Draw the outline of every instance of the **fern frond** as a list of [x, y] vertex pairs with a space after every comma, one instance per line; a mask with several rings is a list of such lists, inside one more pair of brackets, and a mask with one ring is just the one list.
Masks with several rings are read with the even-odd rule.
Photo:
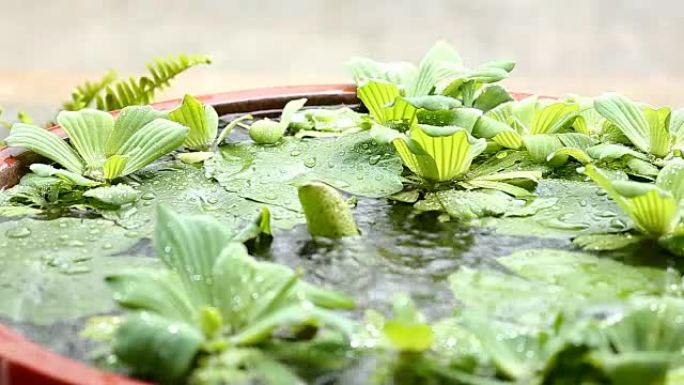
[[152, 102], [157, 92], [169, 86], [171, 80], [181, 73], [196, 65], [205, 64], [210, 64], [212, 59], [208, 56], [187, 56], [182, 54], [177, 57], [159, 58], [147, 65], [149, 75], [143, 76], [137, 79], [131, 78], [108, 85], [105, 92], [97, 96], [97, 108], [103, 110], [111, 110], [120, 109], [127, 106], [148, 104]]
[[110, 70], [99, 80], [94, 82], [86, 81], [82, 84], [76, 87], [72, 92], [71, 100], [63, 104], [64, 110], [74, 111], [89, 107], [93, 104], [97, 97], [103, 90], [117, 79], [117, 74], [115, 70]]

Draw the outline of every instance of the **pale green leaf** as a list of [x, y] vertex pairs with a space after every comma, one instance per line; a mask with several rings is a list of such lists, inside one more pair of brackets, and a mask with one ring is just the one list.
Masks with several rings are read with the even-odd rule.
[[502, 87], [498, 85], [492, 85], [483, 89], [482, 91], [475, 101], [473, 107], [482, 110], [484, 113], [496, 107], [501, 104], [512, 101], [513, 99], [507, 91]]
[[350, 208], [340, 194], [333, 188], [325, 184], [313, 182], [299, 187], [298, 191], [299, 199], [303, 208], [307, 221], [307, 226], [311, 235], [333, 238], [337, 238], [348, 236], [358, 235], [358, 231], [355, 220], [351, 213]]
[[85, 162], [88, 169], [96, 169], [101, 168], [105, 161], [107, 153], [106, 144], [114, 128], [114, 119], [109, 113], [91, 109], [83, 109], [78, 111], [63, 111], [58, 114], [56, 120], [68, 135], [70, 142]]
[[193, 306], [213, 305], [212, 285], [206, 283], [213, 280], [213, 267], [217, 258], [232, 237], [226, 228], [213, 218], [206, 216], [181, 216], [165, 206], [159, 206], [158, 210], [155, 240], [158, 256], [169, 268], [174, 270], [178, 273], [187, 294]]
[[204, 339], [199, 330], [185, 323], [167, 319], [155, 314], [143, 312], [129, 317], [119, 328], [117, 332], [113, 349], [117, 357], [123, 362], [134, 367], [143, 374], [151, 375], [165, 383], [177, 383], [188, 373], [196, 356], [200, 350]]
[[415, 80], [417, 69], [413, 64], [403, 62], [391, 63], [380, 63], [370, 59], [357, 57], [354, 57], [347, 61], [346, 66], [352, 74], [353, 80], [358, 85], [365, 82], [373, 80], [388, 82], [400, 86], [405, 89]]
[[557, 102], [546, 104], [541, 102], [536, 111], [529, 127], [529, 134], [549, 134], [556, 133], [572, 124], [579, 110], [579, 106], [575, 103]]
[[211, 158], [215, 155], [215, 152], [189, 152], [185, 153], [180, 153], [175, 156], [184, 163], [189, 164], [194, 164], [201, 163]]
[[393, 141], [403, 161], [413, 172], [426, 179], [437, 181], [446, 181], [462, 176], [468, 171], [474, 158], [485, 150], [486, 142], [482, 139], [473, 139], [465, 130], [459, 130], [447, 136], [431, 136], [421, 126], [414, 126], [410, 132], [410, 141], [400, 139]]
[[9, 136], [5, 139], [5, 143], [9, 146], [16, 147], [24, 147], [57, 163], [73, 173], [82, 174], [84, 165], [82, 160], [79, 156], [65, 141], [55, 134], [42, 128], [26, 124], [18, 123], [13, 126]]
[[439, 81], [449, 75], [454, 67], [458, 68], [462, 66], [461, 58], [452, 46], [443, 41], [438, 41], [424, 56], [419, 65], [417, 74], [415, 80], [406, 90], [406, 96], [419, 96], [428, 95]]
[[200, 308], [194, 304], [188, 296], [180, 276], [171, 269], [130, 269], [107, 276], [106, 281], [113, 292], [115, 301], [126, 308], [151, 312], [170, 320], [178, 321], [193, 324], [197, 317]]
[[246, 142], [222, 146], [221, 156], [215, 156], [203, 164], [207, 173], [228, 191], [236, 192], [242, 197], [267, 204], [272, 207], [279, 206], [298, 212], [302, 211], [297, 192], [297, 186], [313, 181], [322, 182], [349, 193], [362, 196], [381, 197], [392, 195], [403, 188], [400, 176], [403, 169], [401, 162], [390, 145], [373, 142], [369, 132], [361, 132], [330, 139], [317, 139], [299, 140], [288, 137], [278, 146], [256, 146]]
[[124, 184], [117, 184], [119, 185], [97, 187], [84, 192], [83, 196], [86, 197], [93, 198], [101, 202], [108, 204], [120, 206], [129, 203], [135, 202], [139, 198], [139, 193], [131, 186]]
[[106, 152], [107, 156], [119, 153], [118, 151], [122, 146], [131, 136], [145, 125], [158, 118], [164, 118], [168, 115], [149, 106], [130, 106], [122, 109], [114, 122], [114, 127], [106, 143]]
[[638, 243], [643, 240], [641, 237], [623, 233], [619, 233], [617, 234], [591, 234], [581, 235], [573, 239], [573, 243], [575, 244], [584, 250], [591, 251], [599, 251], [616, 250], [628, 247]]
[[112, 155], [104, 162], [103, 168], [104, 178], [107, 180], [112, 180], [119, 177], [123, 175], [125, 169], [130, 157], [123, 155]]
[[192, 150], [205, 150], [211, 145], [216, 137], [218, 129], [218, 115], [212, 106], [208, 105], [204, 105], [198, 100], [187, 93], [183, 99], [182, 104], [177, 108], [168, 113], [169, 119], [189, 128], [189, 131], [184, 143], [184, 146]]
[[662, 189], [671, 193], [675, 199], [679, 202], [684, 198], [684, 162], [675, 160], [666, 164], [658, 174], [656, 181], [656, 185]]
[[586, 149], [587, 154], [593, 158], [599, 160], [613, 160], [621, 158], [625, 156], [630, 156], [644, 160], [648, 160], [648, 158], [645, 154], [636, 151], [626, 146], [619, 144], [605, 143], [601, 143]]
[[[369, 111], [371, 116], [378, 122], [382, 124], [388, 122], [386, 110], [401, 94], [397, 86], [391, 83], [375, 81], [370, 81], [356, 88], [358, 97]], [[394, 110], [402, 109], [402, 115], [404, 115], [404, 109], [409, 122], [412, 120], [412, 116], [415, 112], [415, 107], [405, 102], [404, 105], [395, 105]]]
[[155, 119], [138, 130], [119, 148], [118, 154], [130, 157], [122, 174], [125, 175], [132, 173], [146, 166], [162, 156], [167, 154], [181, 146], [186, 137], [188, 132], [187, 128], [177, 123], [162, 119]]
[[643, 111], [637, 104], [626, 98], [616, 93], [606, 93], [595, 99], [594, 105], [597, 111], [605, 118], [614, 125], [639, 149], [644, 152], [650, 152], [651, 148], [651, 133], [652, 127], [649, 126], [649, 122]]
[[641, 109], [648, 123], [649, 129], [649, 151], [650, 153], [660, 157], [664, 157], [670, 152], [670, 148], [672, 144], [670, 134], [668, 130], [671, 111], [669, 107], [665, 107], [657, 109], [646, 106]]
[[301, 98], [299, 99], [295, 99], [290, 101], [285, 105], [281, 114], [280, 123], [286, 127], [290, 124], [292, 118], [296, 112], [303, 108], [307, 101], [307, 98]]
[[226, 125], [218, 136], [215, 142], [215, 147], [219, 147], [223, 143], [225, 139], [239, 123], [245, 120], [250, 120], [253, 118], [250, 114], [246, 114], [234, 119]]
[[34, 163], [28, 168], [37, 175], [45, 177], [48, 176], [54, 176], [71, 184], [88, 187], [94, 187], [102, 184], [101, 182], [95, 181], [84, 177], [79, 174], [70, 171], [58, 169], [48, 165], [38, 163]]

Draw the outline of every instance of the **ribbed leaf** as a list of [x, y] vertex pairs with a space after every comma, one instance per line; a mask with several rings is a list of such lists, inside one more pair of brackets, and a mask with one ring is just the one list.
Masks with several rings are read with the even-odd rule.
[[468, 83], [493, 83], [504, 79], [508, 76], [508, 72], [504, 69], [491, 66], [484, 66], [484, 65], [475, 69], [462, 71], [461, 73], [456, 76], [450, 77], [450, 83], [443, 89], [441, 93], [446, 96], [457, 97], [461, 96]]
[[521, 138], [530, 156], [534, 161], [539, 163], [546, 162], [549, 155], [561, 149], [563, 145], [557, 135], [543, 134], [538, 134], [534, 135], [526, 135]]
[[605, 190], [608, 194], [623, 210], [632, 219], [639, 230], [647, 235], [657, 238], [672, 232], [679, 221], [679, 209], [677, 200], [671, 195], [651, 184], [622, 181], [611, 181], [607, 176], [592, 165], [586, 165], [584, 173]]
[[555, 133], [568, 126], [573, 122], [579, 111], [579, 107], [576, 103], [559, 102], [555, 102], [544, 106], [541, 103], [534, 115], [529, 130], [529, 134], [550, 134]]
[[63, 140], [57, 135], [42, 128], [26, 124], [18, 123], [13, 126], [9, 136], [4, 140], [7, 145], [14, 147], [24, 147], [53, 161], [61, 165], [69, 171], [79, 174], [83, 173], [83, 162], [75, 151]]
[[513, 149], [520, 149], [523, 145], [523, 140], [521, 136], [515, 131], [504, 131], [497, 134], [492, 138], [493, 141], [503, 147]]
[[671, 112], [669, 108], [665, 107], [657, 109], [649, 107], [643, 107], [642, 111], [648, 122], [649, 130], [649, 137], [650, 153], [660, 157], [664, 157], [670, 152], [671, 142], [670, 134], [668, 130], [670, 125], [669, 121]]
[[621, 158], [624, 156], [630, 156], [644, 160], [648, 160], [648, 156], [623, 145], [608, 143], [601, 143], [586, 149], [588, 155], [598, 160], [613, 160]]
[[130, 157], [123, 155], [111, 155], [105, 162], [103, 166], [103, 171], [105, 179], [112, 180], [119, 177], [123, 175], [126, 166]]
[[166, 113], [154, 109], [148, 106], [131, 106], [122, 109], [114, 124], [114, 128], [109, 137], [106, 144], [106, 152], [108, 156], [119, 153], [118, 151], [125, 142], [136, 132], [145, 125], [155, 119], [166, 117]]
[[554, 152], [547, 156], [547, 162], [554, 163], [565, 163], [568, 157], [573, 157], [578, 161], [583, 164], [587, 164], [592, 163], [593, 159], [580, 149], [576, 148], [564, 147]]
[[213, 265], [230, 238], [230, 236], [225, 227], [211, 217], [203, 216], [186, 216], [182, 217], [166, 207], [160, 205], [158, 213], [155, 244], [157, 249], [157, 254], [168, 267], [178, 273], [191, 303], [196, 307], [214, 304], [211, 289], [214, 280], [213, 273]]
[[514, 100], [507, 91], [502, 87], [498, 85], [493, 85], [488, 87], [484, 88], [476, 100], [475, 99], [474, 107], [481, 110], [485, 112], [490, 110], [504, 103], [509, 102]]
[[137, 309], [152, 312], [170, 320], [185, 322], [191, 324], [196, 321], [199, 308], [193, 304], [184, 289], [183, 282], [178, 274], [171, 270], [136, 269], [111, 275], [106, 278], [107, 283], [114, 293], [114, 298], [120, 305], [130, 309]]
[[370, 59], [357, 57], [354, 57], [347, 61], [346, 65], [352, 75], [354, 81], [359, 85], [363, 83], [375, 80], [394, 84], [401, 88], [406, 89], [415, 79], [417, 72], [416, 67], [412, 64], [403, 62], [391, 63], [380, 63]]
[[94, 170], [100, 168], [103, 164], [106, 158], [106, 144], [111, 134], [114, 127], [114, 119], [109, 113], [91, 109], [84, 109], [77, 111], [62, 111], [57, 116], [57, 121], [69, 136], [69, 140], [72, 145], [85, 162], [87, 167]]
[[623, 134], [640, 150], [646, 152], [650, 151], [650, 144], [651, 130], [647, 118], [637, 104], [626, 98], [616, 93], [606, 93], [597, 98], [594, 103], [596, 110], [604, 117], [613, 124], [618, 127]]
[[[420, 176], [426, 179], [438, 181], [447, 181], [463, 175], [467, 172], [474, 158], [485, 150], [486, 143], [483, 139], [475, 140], [470, 138], [467, 132], [461, 129], [447, 136], [431, 136], [422, 127], [416, 126], [410, 130], [410, 138], [408, 142], [400, 139], [393, 142], [406, 165]], [[411, 142], [416, 143], [413, 147]]]
[[403, 136], [393, 140], [392, 142], [404, 164], [407, 167], [415, 174], [427, 180], [439, 180], [439, 172], [435, 160], [417, 143]]
[[185, 95], [181, 105], [176, 109], [168, 113], [170, 120], [177, 122], [189, 128], [189, 132], [184, 144], [185, 147], [194, 150], [205, 150], [214, 140], [218, 131], [218, 116], [215, 110], [209, 105], [205, 106], [198, 100], [190, 95]]
[[155, 160], [181, 146], [186, 137], [188, 130], [187, 128], [177, 123], [162, 119], [156, 119], [141, 128], [130, 137], [122, 146], [119, 150], [119, 154], [130, 157], [122, 175], [126, 175], [136, 171], [149, 164]]
[[438, 41], [426, 54], [419, 65], [417, 74], [414, 82], [406, 89], [406, 96], [419, 96], [428, 95], [436, 84], [439, 81], [450, 74], [449, 68], [454, 68], [459, 69], [462, 65], [461, 59], [456, 50], [447, 43], [443, 41]]
[[150, 313], [145, 312], [130, 317], [118, 328], [113, 348], [114, 352], [121, 361], [134, 367], [143, 374], [150, 375], [166, 384], [177, 383], [185, 376], [190, 369], [195, 357], [199, 351], [204, 340], [202, 333], [197, 329], [185, 323], [175, 321]]
[[386, 117], [385, 110], [390, 104], [394, 103], [397, 98], [401, 95], [397, 86], [391, 83], [375, 81], [370, 81], [357, 88], [357, 95], [369, 111], [372, 117], [382, 125], [388, 121]]

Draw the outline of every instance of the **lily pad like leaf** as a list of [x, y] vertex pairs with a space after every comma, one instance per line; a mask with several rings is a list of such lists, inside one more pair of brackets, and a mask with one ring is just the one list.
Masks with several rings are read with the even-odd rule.
[[401, 162], [390, 146], [373, 142], [368, 132], [362, 132], [331, 139], [318, 139], [298, 140], [286, 137], [281, 145], [273, 147], [257, 147], [248, 143], [228, 145], [222, 148], [221, 155], [205, 161], [205, 171], [229, 191], [236, 192], [242, 197], [271, 205], [284, 207], [298, 212], [302, 211], [297, 192], [297, 186], [313, 181], [322, 182], [349, 193], [362, 196], [379, 197], [389, 196], [403, 189], [400, 175], [403, 169]]
[[9, 136], [4, 140], [7, 145], [14, 147], [23, 147], [48, 158], [54, 161], [73, 173], [81, 174], [84, 167], [83, 161], [75, 151], [61, 138], [55, 134], [39, 127], [18, 123], [13, 126]]
[[629, 234], [619, 233], [617, 234], [591, 234], [581, 235], [574, 239], [573, 242], [584, 250], [593, 251], [598, 251], [617, 250], [639, 243], [642, 239], [642, 237]]

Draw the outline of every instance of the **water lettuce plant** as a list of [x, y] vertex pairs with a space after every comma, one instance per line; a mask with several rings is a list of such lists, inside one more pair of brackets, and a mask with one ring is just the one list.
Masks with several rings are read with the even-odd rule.
[[209, 105], [204, 105], [198, 100], [190, 95], [185, 95], [181, 105], [167, 114], [169, 119], [189, 128], [189, 132], [183, 144], [187, 149], [198, 151], [206, 150], [213, 144], [218, 132], [218, 125], [219, 121], [217, 113], [213, 107]]
[[425, 55], [418, 66], [407, 63], [381, 63], [365, 58], [352, 58], [346, 64], [352, 74], [353, 79], [358, 85], [357, 94], [377, 122], [385, 124], [395, 121], [412, 122], [412, 105], [406, 99], [421, 102], [447, 103], [453, 106], [477, 107], [483, 110], [487, 110], [512, 99], [504, 89], [498, 86], [484, 87], [483, 85], [499, 81], [507, 77], [509, 72], [515, 67], [512, 61], [493, 61], [485, 64], [474, 70], [465, 67], [460, 57], [453, 47], [440, 40]]
[[661, 158], [667, 156], [675, 149], [680, 148], [684, 139], [684, 128], [683, 111], [672, 111], [667, 107], [657, 108], [650, 106], [636, 103], [625, 97], [615, 93], [606, 93], [595, 99], [594, 104], [596, 111], [621, 132], [629, 141], [635, 147], [640, 151]]
[[[72, 106], [77, 112], [62, 112], [58, 119], [69, 136], [67, 141], [27, 122], [15, 125], [7, 144], [28, 148], [52, 160], [55, 164], [33, 164], [17, 186], [0, 191], [0, 217], [14, 217], [0, 222], [0, 282], [0, 314], [40, 343], [60, 347], [87, 316], [106, 314], [110, 324], [98, 352], [135, 375], [164, 384], [221, 385], [244, 382], [283, 385], [326, 383], [517, 385], [602, 385], [681, 384], [684, 377], [684, 281], [680, 272], [684, 243], [681, 211], [684, 188], [680, 111], [647, 106], [610, 93], [594, 99], [574, 96], [559, 99], [531, 97], [517, 101], [498, 83], [515, 67], [512, 61], [496, 61], [467, 69], [453, 48], [439, 41], [417, 65], [354, 59], [349, 62], [364, 108], [305, 106], [305, 98], [288, 101], [279, 118], [255, 120], [249, 114], [221, 123], [216, 111], [188, 94], [174, 111], [160, 112], [144, 106], [124, 107], [118, 118], [83, 106], [108, 107], [148, 101], [143, 91], [195, 62], [188, 58], [145, 80], [118, 86], [112, 75], [79, 90]], [[340, 288], [358, 297], [359, 311], [351, 311], [355, 304]]]
[[57, 135], [42, 128], [21, 123], [15, 124], [5, 142], [10, 146], [27, 148], [53, 161], [63, 167], [56, 175], [70, 180], [76, 184], [85, 185], [97, 185], [133, 173], [180, 146], [185, 140], [188, 133], [187, 127], [163, 118], [163, 114], [149, 107], [127, 107], [115, 120], [109, 113], [90, 109], [75, 111], [64, 111], [57, 115], [57, 121], [69, 136], [69, 144]]
[[118, 329], [113, 345], [117, 357], [140, 373], [152, 375], [163, 383], [176, 383], [185, 378], [195, 362], [201, 367], [216, 365], [213, 381], [205, 380], [201, 371], [191, 383], [221, 383], [235, 380], [220, 365], [227, 365], [240, 356], [245, 360], [256, 355], [261, 363], [252, 368], [257, 371], [245, 371], [244, 365], [235, 365], [233, 376], [241, 371], [243, 379], [269, 379], [268, 370], [275, 369], [296, 380], [296, 374], [269, 356], [267, 350], [258, 348], [271, 339], [297, 339], [298, 333], [307, 330], [310, 335], [323, 327], [338, 331], [345, 335], [351, 334], [352, 322], [330, 310], [353, 307], [353, 302], [344, 295], [318, 288], [300, 280], [301, 273], [278, 264], [257, 261], [250, 257], [242, 244], [232, 241], [222, 225], [211, 218], [199, 216], [181, 217], [167, 208], [160, 207], [156, 237], [157, 253], [166, 267], [162, 269], [136, 269], [107, 277], [117, 302], [132, 311]]
[[675, 160], [667, 164], [659, 173], [654, 184], [624, 180], [613, 180], [600, 169], [590, 165], [584, 167], [583, 172], [604, 190], [632, 220], [637, 234], [617, 234], [589, 235], [577, 238], [575, 242], [585, 248], [597, 250], [619, 248], [647, 239], [658, 241], [677, 254], [684, 253], [681, 247], [681, 235], [684, 231], [681, 222], [681, 203], [684, 198], [684, 163], [680, 160]]
[[249, 135], [256, 143], [263, 144], [274, 144], [281, 140], [285, 133], [295, 112], [301, 109], [308, 100], [305, 98], [289, 101], [284, 107], [280, 117], [279, 121], [275, 121], [268, 119], [256, 120], [249, 128]]
[[521, 101], [514, 101], [503, 104], [487, 112], [486, 116], [502, 123], [497, 125], [491, 124], [478, 126], [474, 132], [475, 136], [487, 139], [505, 148], [518, 149], [525, 148], [536, 162], [545, 162], [549, 154], [564, 147], [578, 147], [583, 148], [594, 143], [591, 138], [582, 134], [574, 133], [570, 129], [578, 115], [579, 105], [573, 102], [542, 99], [533, 96], [526, 98]]

